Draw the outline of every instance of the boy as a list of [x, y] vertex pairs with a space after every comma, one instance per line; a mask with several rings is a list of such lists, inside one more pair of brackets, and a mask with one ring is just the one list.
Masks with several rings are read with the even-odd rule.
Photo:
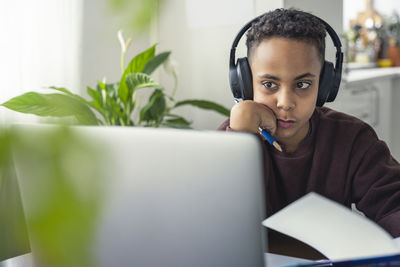
[[319, 85], [320, 74], [324, 61], [326, 28], [317, 18], [310, 14], [296, 10], [277, 9], [262, 16], [259, 21], [252, 25], [247, 34], [247, 51], [251, 73], [253, 89], [253, 100], [246, 100], [233, 106], [230, 118], [221, 125], [218, 129], [257, 133], [259, 127], [268, 130], [283, 148], [283, 153], [267, 143], [264, 144], [268, 214], [271, 215], [311, 191], [316, 192], [349, 207], [354, 203], [358, 209], [385, 229], [394, 237], [400, 237], [400, 166], [396, 160], [392, 158], [389, 150], [385, 143], [379, 140], [371, 127], [357, 118], [323, 107], [316, 107]]

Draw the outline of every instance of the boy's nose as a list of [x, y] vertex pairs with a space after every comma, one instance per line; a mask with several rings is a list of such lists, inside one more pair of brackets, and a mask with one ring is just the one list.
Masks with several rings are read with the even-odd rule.
[[291, 92], [290, 91], [290, 90], [283, 89], [278, 96], [277, 103], [277, 107], [280, 109], [284, 109], [282, 110], [287, 111], [295, 108], [296, 105]]

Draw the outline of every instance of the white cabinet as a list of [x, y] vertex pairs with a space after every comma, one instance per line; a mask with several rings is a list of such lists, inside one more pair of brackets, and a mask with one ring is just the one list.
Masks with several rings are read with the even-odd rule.
[[326, 106], [334, 109], [354, 116], [364, 121], [373, 127], [380, 139], [386, 142], [390, 148], [392, 143], [391, 130], [391, 108], [392, 82], [391, 78], [385, 77], [387, 78], [377, 78], [373, 80], [366, 80], [349, 83], [343, 83], [336, 99], [333, 103], [327, 103]]

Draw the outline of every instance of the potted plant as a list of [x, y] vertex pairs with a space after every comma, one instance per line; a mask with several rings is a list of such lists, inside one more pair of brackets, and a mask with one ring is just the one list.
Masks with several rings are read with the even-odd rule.
[[[120, 80], [114, 83], [98, 82], [96, 88], [86, 87], [90, 100], [87, 100], [80, 95], [74, 94], [67, 89], [53, 86], [49, 88], [57, 92], [46, 94], [35, 92], [28, 92], [10, 99], [1, 105], [9, 109], [19, 112], [33, 114], [40, 116], [63, 117], [74, 117], [77, 124], [86, 125], [108, 125], [131, 126], [158, 127], [189, 128], [192, 122], [174, 112], [176, 108], [187, 105], [191, 105], [200, 108], [214, 111], [229, 117], [230, 110], [212, 101], [193, 99], [177, 101], [175, 97], [176, 84], [177, 78], [176, 72], [173, 68], [170, 73], [175, 78], [175, 87], [169, 95], [166, 89], [150, 76], [160, 65], [168, 63], [170, 52], [165, 52], [155, 55], [156, 45], [152, 46], [134, 57], [125, 68], [125, 53], [130, 45], [131, 39], [125, 41], [120, 30], [118, 34], [121, 45], [121, 67], [123, 71]], [[146, 104], [142, 108], [138, 103], [137, 92], [142, 89], [153, 90]]]

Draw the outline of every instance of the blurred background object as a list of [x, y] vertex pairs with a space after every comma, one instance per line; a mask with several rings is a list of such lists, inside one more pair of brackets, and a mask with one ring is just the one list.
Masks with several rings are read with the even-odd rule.
[[400, 19], [399, 15], [397, 11], [393, 11], [391, 18], [390, 16], [387, 23], [389, 32], [390, 34], [389, 39], [388, 56], [392, 62], [394, 66], [400, 66]]
[[[391, 6], [396, 1], [383, 1], [363, 0], [365, 5], [362, 10], [358, 10], [354, 7], [360, 3], [360, 1], [354, 1], [344, 0], [344, 13], [346, 13], [346, 7], [348, 7], [347, 13], [344, 17], [346, 49], [346, 56], [349, 68], [383, 67], [400, 66], [400, 21], [398, 13], [399, 9], [393, 8], [389, 11], [382, 6]], [[379, 4], [379, 10], [375, 7]]]
[[124, 28], [136, 34], [143, 34], [147, 30], [148, 30], [151, 24], [156, 18], [161, 10], [161, 9], [164, 4], [165, 0], [107, 0], [112, 12], [118, 15], [118, 23]]
[[383, 28], [383, 19], [376, 10], [372, 8], [371, 0], [365, 0], [365, 10], [358, 12], [355, 19], [349, 20], [350, 28], [347, 32], [348, 52], [348, 62], [354, 62], [364, 64], [375, 65], [379, 58], [386, 58], [385, 43], [385, 39], [381, 35], [385, 32]]

